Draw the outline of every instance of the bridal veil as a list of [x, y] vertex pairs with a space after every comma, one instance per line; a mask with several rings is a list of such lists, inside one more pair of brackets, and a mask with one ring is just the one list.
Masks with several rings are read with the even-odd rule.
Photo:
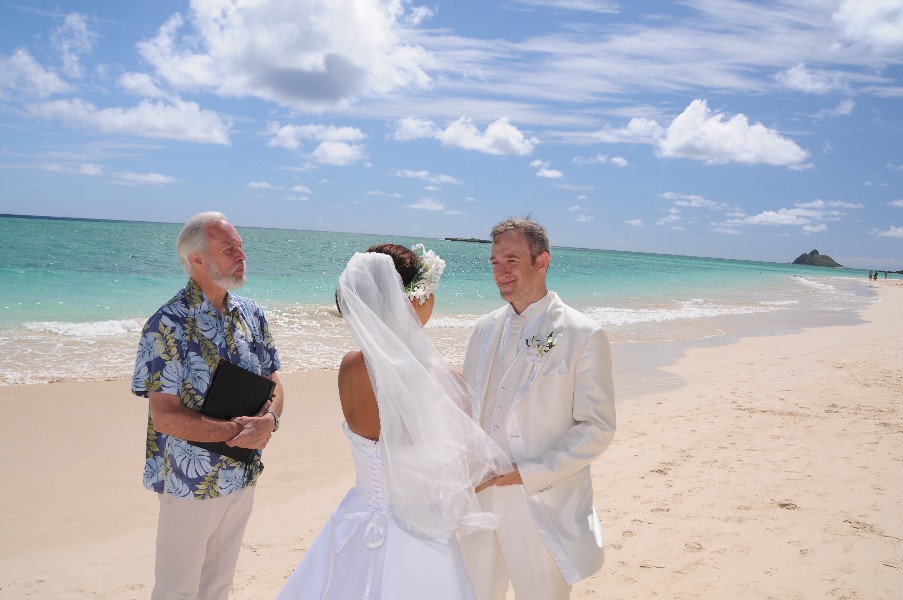
[[512, 467], [508, 458], [470, 415], [469, 389], [461, 377], [448, 367], [427, 336], [406, 294], [391, 257], [380, 253], [356, 253], [340, 276], [337, 298], [343, 316], [362, 351], [378, 405], [381, 429], [378, 443], [382, 456], [385, 482], [391, 508], [401, 525], [414, 536], [445, 542], [458, 531], [495, 527], [496, 516], [481, 510], [474, 491], [476, 485], [492, 476], [510, 471]]

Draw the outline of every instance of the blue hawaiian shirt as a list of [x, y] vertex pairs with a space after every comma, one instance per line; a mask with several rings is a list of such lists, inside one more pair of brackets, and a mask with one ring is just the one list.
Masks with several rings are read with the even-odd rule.
[[[223, 316], [215, 309], [194, 281], [189, 280], [185, 288], [157, 311], [144, 326], [138, 348], [131, 392], [144, 397], [153, 391], [179, 396], [184, 406], [200, 412], [214, 370], [219, 360], [226, 360], [260, 375], [267, 376], [280, 369], [280, 361], [262, 309], [250, 299], [229, 294], [227, 298], [227, 313]], [[150, 413], [148, 419], [144, 484], [148, 489], [181, 497], [203, 499], [226, 495], [254, 484], [263, 468], [260, 450], [249, 464], [195, 446], [182, 439], [155, 431]]]

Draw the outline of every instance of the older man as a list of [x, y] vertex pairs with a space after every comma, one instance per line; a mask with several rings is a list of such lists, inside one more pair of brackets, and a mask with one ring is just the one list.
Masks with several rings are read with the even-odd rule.
[[[132, 387], [134, 394], [149, 398], [149, 415], [143, 485], [160, 495], [153, 599], [228, 599], [242, 539], [253, 503], [254, 486], [263, 467], [260, 457], [273, 432], [277, 431], [284, 398], [276, 372], [281, 364], [262, 309], [251, 300], [229, 293], [245, 283], [245, 256], [240, 235], [221, 213], [209, 212], [193, 216], [182, 229], [177, 244], [180, 261], [189, 279], [186, 285], [145, 323], [138, 349]], [[275, 382], [274, 394], [257, 415], [223, 420], [207, 417], [200, 412], [213, 372], [219, 361], [228, 361]], [[231, 446], [257, 450], [249, 464], [199, 447], [186, 441], [223, 442]]]
[[545, 284], [551, 257], [548, 237], [543, 227], [528, 218], [505, 220], [492, 229], [491, 262], [494, 280], [506, 305], [480, 319], [471, 338], [465, 360], [464, 375], [475, 394], [473, 412], [487, 433], [508, 453], [516, 468], [481, 487], [478, 496], [484, 509], [501, 515], [498, 530], [472, 534], [463, 540], [464, 557], [479, 600], [504, 600], [510, 582], [518, 600], [561, 600], [569, 598], [573, 584], [600, 569], [604, 556], [601, 529], [594, 509], [590, 465], [610, 444], [616, 426], [609, 342], [603, 329], [593, 320], [563, 303]]

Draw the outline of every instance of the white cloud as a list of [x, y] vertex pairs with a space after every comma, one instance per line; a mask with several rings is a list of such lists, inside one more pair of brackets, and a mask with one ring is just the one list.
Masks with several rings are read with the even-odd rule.
[[99, 165], [90, 163], [78, 164], [44, 163], [25, 163], [27, 164], [2, 165], [2, 169], [23, 170], [39, 170], [51, 172], [91, 176], [99, 176], [103, 174], [103, 167]]
[[594, 220], [594, 218], [595, 217], [582, 214], [580, 214], [573, 220], [576, 222], [590, 222]]
[[439, 140], [443, 146], [473, 150], [493, 155], [513, 155], [528, 156], [539, 142], [536, 138], [526, 138], [508, 119], [503, 117], [488, 125], [485, 132], [481, 132], [471, 119], [462, 117], [448, 125], [444, 130], [430, 120], [410, 117], [399, 120], [391, 137], [398, 141], [409, 141], [417, 139], [433, 138]]
[[393, 138], [398, 141], [408, 141], [417, 139], [434, 138], [440, 133], [441, 129], [429, 120], [409, 117], [401, 119], [397, 124], [393, 134]]
[[846, 88], [845, 84], [837, 75], [821, 70], [809, 71], [804, 63], [798, 63], [797, 65], [779, 73], [776, 78], [780, 84], [789, 89], [808, 93], [825, 94], [837, 90], [841, 90]]
[[440, 174], [433, 175], [428, 171], [422, 170], [398, 169], [393, 172], [394, 176], [405, 178], [413, 178], [420, 179], [429, 183], [442, 185], [445, 184], [463, 184], [462, 180], [448, 175]]
[[530, 162], [531, 167], [538, 169], [536, 175], [539, 177], [554, 179], [560, 178], [564, 176], [562, 172], [554, 169], [550, 169], [550, 163], [547, 161], [536, 159]]
[[727, 222], [717, 225], [724, 227], [732, 227], [746, 225], [781, 226], [800, 226], [803, 233], [821, 232], [827, 230], [826, 222], [841, 221], [846, 214], [842, 209], [858, 209], [863, 208], [862, 204], [839, 201], [826, 201], [819, 199], [810, 202], [796, 203], [793, 208], [781, 208], [777, 210], [767, 210], [751, 216], [743, 214], [732, 215]]
[[160, 186], [177, 182], [178, 180], [174, 177], [151, 172], [152, 173], [143, 173], [124, 172], [113, 175], [113, 182], [122, 185], [143, 185]]
[[488, 125], [485, 131], [481, 133], [469, 118], [461, 117], [435, 136], [443, 145], [482, 152], [493, 155], [514, 155], [525, 156], [530, 154], [539, 142], [534, 138], [527, 139], [508, 119], [503, 117]]
[[712, 231], [718, 233], [730, 235], [740, 235], [743, 233], [739, 230], [725, 227], [713, 227]]
[[437, 211], [445, 211], [446, 209], [445, 205], [435, 199], [429, 198], [425, 198], [407, 206], [409, 208], [420, 210]]
[[287, 201], [296, 202], [307, 202], [309, 201], [309, 197], [305, 196], [293, 196], [292, 195], [284, 197]]
[[312, 192], [308, 187], [298, 184], [300, 185], [294, 185], [291, 189], [292, 193], [307, 194], [311, 194]]
[[641, 219], [637, 218], [635, 219], [631, 219], [624, 222], [627, 224], [635, 227], [639, 227], [643, 225], [643, 223]]
[[183, 141], [229, 145], [228, 135], [232, 122], [225, 121], [215, 112], [200, 109], [196, 103], [177, 100], [171, 103], [143, 101], [133, 108], [110, 108], [100, 109], [80, 99], [71, 99], [46, 102], [29, 107], [29, 112], [34, 116], [45, 119], [57, 119], [71, 126], [88, 126], [107, 133], [134, 135], [140, 137], [173, 139]]
[[749, 164], [767, 164], [783, 166], [799, 165], [808, 158], [808, 153], [792, 141], [759, 123], [750, 125], [745, 115], [739, 114], [726, 120], [723, 114], [709, 109], [705, 100], [696, 99], [670, 124], [664, 137], [657, 146], [660, 156], [672, 158], [685, 158], [704, 161], [711, 164], [723, 164], [733, 162]]
[[264, 190], [281, 190], [282, 188], [265, 181], [258, 181], [254, 182], [250, 182], [245, 186], [251, 189]]
[[433, 60], [422, 48], [403, 40], [403, 21], [414, 22], [426, 18], [426, 12], [416, 8], [407, 14], [408, 2], [373, 0], [333, 0], [326, 2], [287, 0], [260, 0], [253, 2], [192, 2], [186, 19], [176, 13], [163, 24], [153, 38], [138, 43], [139, 52], [160, 77], [179, 90], [209, 90], [225, 97], [256, 97], [294, 107], [319, 110], [343, 106], [360, 97], [385, 94], [402, 88], [424, 86], [430, 81], [424, 69]]
[[318, 125], [282, 125], [277, 122], [270, 122], [268, 126], [268, 133], [272, 136], [268, 142], [268, 146], [275, 147], [280, 147], [291, 150], [299, 149], [302, 145], [302, 140], [311, 140], [320, 142], [310, 156], [316, 163], [343, 166], [351, 164], [365, 158], [365, 145], [349, 143], [363, 140], [366, 136], [360, 129], [352, 127], [341, 127]]
[[660, 195], [663, 198], [674, 201], [675, 206], [697, 208], [708, 208], [712, 209], [725, 208], [725, 205], [709, 200], [699, 195], [689, 194], [682, 194], [671, 192], [666, 192]]
[[598, 154], [592, 157], [574, 157], [573, 162], [580, 165], [595, 164], [613, 164], [619, 167], [624, 167], [628, 165], [628, 161], [624, 158], [619, 156], [610, 157], [604, 154]]
[[409, 11], [404, 17], [404, 22], [409, 25], [415, 26], [419, 25], [435, 16], [435, 11], [425, 6], [412, 6]]
[[103, 174], [103, 170], [101, 166], [94, 164], [84, 164], [79, 166], [77, 170], [78, 174], [81, 174], [91, 176], [99, 176]]
[[903, 171], [903, 165], [895, 165], [891, 163], [889, 163], [885, 166], [890, 169], [894, 170]]
[[583, 212], [590, 211], [589, 207], [578, 205], [574, 205], [568, 208], [569, 211], [579, 212], [581, 211]]
[[152, 77], [147, 74], [143, 73], [128, 72], [123, 74], [118, 81], [118, 85], [125, 90], [143, 97], [154, 98], [165, 98], [166, 94], [157, 86]]
[[516, 0], [518, 3], [530, 6], [534, 6], [545, 7], [553, 9], [600, 13], [616, 13], [620, 12], [618, 3], [604, 0]]
[[398, 198], [402, 198], [402, 194], [395, 192], [385, 192], [378, 190], [372, 190], [365, 193], [369, 196], [384, 196]]
[[831, 208], [837, 208], [854, 209], [863, 208], [863, 205], [859, 203], [853, 203], [841, 201], [825, 201], [821, 199], [817, 199], [810, 202], [796, 203], [794, 206], [801, 208], [817, 209], [819, 210]]
[[655, 224], [658, 225], [663, 225], [668, 223], [681, 221], [682, 217], [678, 214], [671, 214], [657, 220]]
[[272, 137], [268, 142], [268, 146], [285, 148], [294, 150], [300, 148], [303, 140], [307, 140], [335, 142], [357, 142], [363, 140], [366, 136], [360, 129], [353, 127], [341, 127], [318, 125], [282, 125], [277, 122], [270, 122], [268, 126], [268, 132]]
[[590, 137], [596, 141], [604, 143], [636, 143], [653, 144], [658, 142], [664, 136], [665, 131], [659, 123], [652, 119], [635, 117], [630, 119], [626, 128], [607, 128], [593, 133]]
[[863, 44], [880, 53], [890, 53], [903, 49], [903, 5], [897, 0], [843, 0], [832, 16], [834, 21], [839, 27], [844, 36], [853, 43]]
[[63, 65], [63, 70], [69, 77], [80, 78], [83, 72], [80, 60], [81, 56], [90, 52], [97, 37], [97, 33], [90, 29], [84, 15], [74, 12], [67, 15], [62, 26], [54, 31], [51, 38], [54, 45], [60, 52]]
[[365, 158], [365, 146], [356, 144], [350, 144], [343, 142], [325, 141], [320, 143], [311, 156], [317, 163], [339, 166], [346, 166]]
[[792, 209], [782, 208], [776, 211], [764, 211], [756, 215], [745, 217], [741, 222], [745, 224], [754, 225], [807, 225], [811, 222], [811, 218], [807, 215], [802, 215]]
[[70, 90], [70, 86], [53, 71], [43, 68], [26, 50], [19, 49], [9, 56], [0, 56], [0, 98], [8, 97], [12, 93], [17, 93], [28, 97], [39, 98], [45, 98], [52, 95], [66, 92]]
[[891, 225], [889, 229], [885, 231], [874, 230], [873, 232], [875, 236], [882, 237], [903, 238], [903, 227], [899, 227]]
[[903, 199], [897, 199], [899, 200], [889, 201], [887, 204], [891, 206], [899, 207], [903, 208]]
[[824, 109], [815, 114], [817, 118], [827, 118], [843, 116], [850, 116], [853, 114], [853, 110], [855, 106], [855, 102], [851, 99], [844, 99], [834, 108]]

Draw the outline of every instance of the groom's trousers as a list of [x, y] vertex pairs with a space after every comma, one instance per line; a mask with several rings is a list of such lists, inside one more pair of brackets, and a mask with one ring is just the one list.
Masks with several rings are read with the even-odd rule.
[[566, 583], [534, 524], [524, 497], [525, 492], [522, 485], [489, 487], [478, 495], [482, 508], [500, 515], [500, 521], [498, 530], [481, 530], [463, 537], [462, 544], [466, 566], [475, 590], [477, 600], [504, 600], [510, 583], [514, 588], [516, 600], [568, 600], [572, 587]]

